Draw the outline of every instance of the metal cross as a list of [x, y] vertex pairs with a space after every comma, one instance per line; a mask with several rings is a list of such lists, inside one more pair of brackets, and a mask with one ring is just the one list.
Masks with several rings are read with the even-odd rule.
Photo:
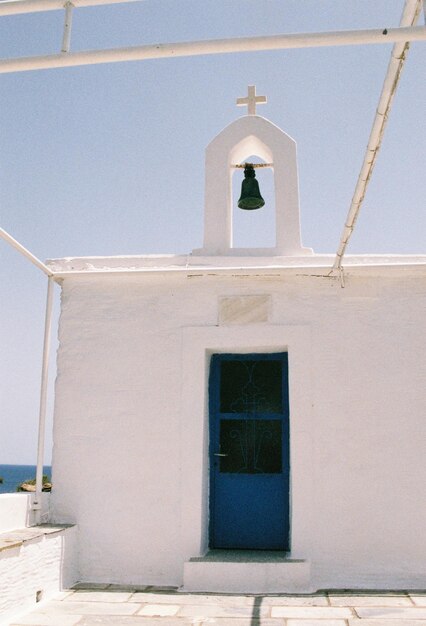
[[256, 86], [248, 86], [248, 96], [243, 98], [238, 98], [236, 101], [237, 106], [242, 106], [247, 105], [248, 109], [247, 114], [250, 115], [256, 115], [256, 104], [262, 104], [267, 102], [266, 96], [256, 96]]

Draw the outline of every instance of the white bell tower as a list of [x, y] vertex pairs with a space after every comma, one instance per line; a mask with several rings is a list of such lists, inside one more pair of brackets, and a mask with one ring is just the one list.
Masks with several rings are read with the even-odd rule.
[[[206, 148], [205, 175], [205, 197], [204, 242], [203, 248], [193, 251], [194, 255], [216, 256], [304, 256], [313, 254], [312, 249], [302, 247], [300, 231], [300, 218], [296, 145], [295, 141], [270, 121], [256, 114], [256, 104], [266, 103], [266, 96], [256, 96], [255, 86], [248, 86], [248, 97], [237, 99], [237, 105], [247, 105], [248, 109], [247, 115], [236, 120], [219, 133]], [[274, 173], [276, 241], [275, 248], [233, 248], [232, 243], [232, 172], [235, 165], [243, 163], [250, 155], [255, 155], [271, 165]]]

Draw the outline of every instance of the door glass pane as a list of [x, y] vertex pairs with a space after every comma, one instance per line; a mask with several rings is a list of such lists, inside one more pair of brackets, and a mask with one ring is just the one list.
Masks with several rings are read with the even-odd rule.
[[220, 473], [245, 473], [249, 474], [272, 473], [282, 473], [282, 420], [234, 419], [221, 419], [220, 424]]
[[282, 413], [282, 362], [278, 360], [224, 360], [221, 364], [220, 389], [220, 411], [227, 413], [242, 413], [246, 414], [267, 413]]

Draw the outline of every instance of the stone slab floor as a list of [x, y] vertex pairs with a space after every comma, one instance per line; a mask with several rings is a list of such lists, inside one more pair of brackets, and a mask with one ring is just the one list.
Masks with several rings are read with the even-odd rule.
[[97, 625], [114, 626], [278, 626], [426, 626], [426, 592], [407, 592], [329, 591], [306, 595], [238, 595], [187, 593], [179, 592], [174, 588], [158, 588], [150, 587], [136, 588], [78, 583], [73, 589], [61, 593], [53, 600], [40, 604], [31, 612], [12, 622], [10, 626], [93, 626]]

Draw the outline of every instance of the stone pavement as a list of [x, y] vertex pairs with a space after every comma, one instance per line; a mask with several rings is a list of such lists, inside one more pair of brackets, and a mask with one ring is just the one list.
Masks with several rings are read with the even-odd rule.
[[426, 592], [404, 592], [332, 591], [301, 595], [251, 595], [186, 593], [178, 591], [174, 588], [134, 587], [80, 583], [71, 590], [62, 592], [53, 600], [40, 604], [36, 609], [13, 622], [10, 626], [93, 626], [97, 625], [114, 626], [268, 626], [426, 626]]

